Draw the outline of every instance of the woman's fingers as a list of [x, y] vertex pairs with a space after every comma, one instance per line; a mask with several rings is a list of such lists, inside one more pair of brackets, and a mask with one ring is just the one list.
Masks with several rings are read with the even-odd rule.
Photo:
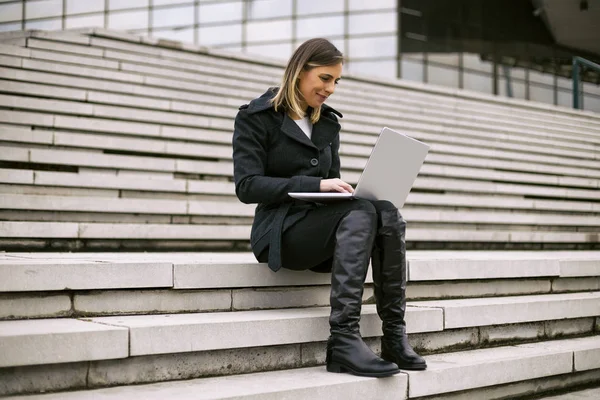
[[337, 179], [337, 186], [336, 190], [339, 192], [347, 193], [351, 193], [354, 191], [353, 190], [352, 186], [345, 182], [340, 179]]
[[321, 191], [326, 192], [331, 192], [354, 193], [352, 186], [338, 178], [333, 179], [321, 180]]

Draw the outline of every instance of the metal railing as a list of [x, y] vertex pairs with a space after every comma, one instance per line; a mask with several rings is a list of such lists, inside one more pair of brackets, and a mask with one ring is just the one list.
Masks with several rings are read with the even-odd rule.
[[584, 67], [593, 69], [600, 73], [600, 65], [599, 65], [588, 60], [580, 57], [574, 56], [572, 63], [572, 71], [573, 93], [573, 108], [578, 109], [580, 108], [580, 73], [581, 67]]

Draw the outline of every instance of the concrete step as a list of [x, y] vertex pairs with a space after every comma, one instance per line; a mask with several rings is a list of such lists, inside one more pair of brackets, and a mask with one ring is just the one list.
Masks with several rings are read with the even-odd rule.
[[93, 360], [123, 358], [128, 356], [128, 329], [119, 327], [73, 319], [47, 319], [42, 320], [0, 321], [0, 368], [18, 365], [36, 365], [52, 363], [63, 363]]
[[[0, 140], [15, 142], [34, 143], [85, 149], [116, 150], [126, 152], [139, 152], [151, 154], [192, 157], [210, 154], [211, 158], [227, 160], [231, 160], [231, 143], [219, 145], [175, 142], [168, 140], [116, 137], [104, 135], [84, 134], [61, 132], [35, 132], [24, 129], [4, 129], [0, 127]], [[576, 159], [572, 160], [556, 157], [552, 158], [532, 156], [531, 162], [516, 162], [522, 158], [522, 154], [494, 150], [486, 152], [485, 149], [465, 149], [459, 146], [440, 144], [432, 144], [435, 151], [428, 155], [427, 163], [522, 171], [593, 178], [600, 178], [600, 169], [597, 161]], [[349, 145], [342, 145], [340, 152], [343, 156], [357, 156], [362, 158], [343, 157], [345, 167], [362, 169], [371, 150], [371, 146]], [[565, 164], [572, 165], [578, 165], [578, 167], [560, 166], [565, 159]], [[19, 102], [18, 97], [14, 96], [15, 103]], [[51, 108], [56, 104], [53, 103], [47, 107]], [[3, 99], [0, 94], [0, 104]]]
[[[518, 184], [503, 184], [503, 183], [419, 176], [413, 185], [414, 189], [442, 191], [449, 193], [458, 193], [457, 198], [450, 194], [443, 195], [448, 205], [482, 207], [481, 200], [485, 199], [484, 203], [497, 208], [521, 208], [521, 204], [527, 209], [564, 209], [576, 211], [597, 211], [596, 202], [581, 201], [600, 199], [600, 195], [597, 190], [591, 190], [568, 188], [557, 188]], [[213, 181], [205, 181], [194, 179], [153, 179], [157, 172], [108, 169], [98, 169], [93, 180], [80, 167], [80, 173], [75, 173], [10, 169], [0, 169], [0, 183], [11, 184], [21, 184], [49, 187], [89, 188], [106, 189], [117, 189], [134, 191], [176, 193], [222, 195], [235, 196], [233, 185], [229, 182]], [[409, 195], [408, 205], [414, 197], [416, 203], [430, 204], [435, 195], [414, 192]], [[575, 203], [559, 200], [543, 200], [544, 197], [571, 199], [580, 199]], [[533, 196], [537, 199], [522, 199], [515, 197], [515, 193], [524, 196]], [[20, 151], [20, 160], [28, 160], [27, 155]], [[477, 196], [468, 195], [468, 201], [462, 193], [476, 193]], [[503, 195], [511, 196], [511, 200], [501, 201]], [[67, 191], [64, 195], [72, 195], [77, 193]], [[347, 180], [353, 184], [357, 181]], [[357, 179], [356, 173], [353, 179]]]
[[[262, 59], [260, 63], [248, 56], [212, 50], [178, 42], [175, 46], [149, 38], [97, 29], [84, 32], [62, 34], [43, 32], [24, 32], [22, 38], [41, 38], [58, 42], [90, 45], [93, 39], [95, 45], [102, 44], [105, 48], [104, 53], [105, 57], [111, 52], [110, 48], [125, 49], [127, 55], [160, 57], [160, 61], [172, 59], [179, 62], [178, 67], [184, 63], [190, 65], [204, 64], [223, 67], [239, 73], [244, 71], [253, 73], [253, 79], [257, 76], [279, 76], [283, 66], [282, 62]], [[521, 101], [513, 99], [493, 98], [478, 93], [457, 91], [435, 86], [423, 88], [410, 82], [397, 81], [394, 88], [382, 87], [380, 91], [383, 95], [396, 94], [400, 88], [406, 91], [403, 97], [415, 103], [430, 104], [431, 97], [436, 97], [438, 108], [446, 107], [452, 109], [457, 104], [472, 105], [506, 115], [517, 116], [537, 116], [543, 113], [546, 121], [568, 121], [573, 126], [576, 122], [581, 123], [584, 119], [591, 122], [597, 120], [593, 114], [576, 110], [560, 109], [548, 105]], [[361, 77], [356, 82], [348, 81], [348, 86], [362, 88], [367, 81]], [[144, 43], [147, 46], [132, 46], [130, 45]], [[113, 39], [112, 44], [105, 39]], [[68, 50], [73, 52], [75, 47]]]
[[585, 389], [583, 390], [579, 390], [567, 393], [560, 394], [541, 397], [540, 396], [540, 400], [595, 400], [600, 398], [600, 388], [596, 387], [596, 388]]
[[[163, 287], [172, 287], [176, 289], [202, 289], [326, 285], [330, 282], [327, 274], [282, 270], [274, 274], [263, 264], [257, 262], [252, 253], [129, 253], [125, 252], [107, 253], [91, 253], [5, 253], [0, 256], [3, 280], [2, 291], [49, 291], [67, 288], [75, 290], [92, 289]], [[412, 250], [407, 253], [408, 262], [407, 273], [410, 282], [515, 279], [547, 277], [595, 277], [600, 275], [600, 251], [512, 251], [498, 252], [476, 251], [422, 251]], [[140, 272], [146, 270], [153, 271], [147, 280], [139, 279]], [[371, 282], [369, 274], [366, 282]], [[76, 273], [84, 269], [85, 273]]]
[[[192, 398], [215, 399], [236, 398], [253, 399], [310, 398], [326, 396], [330, 398], [370, 398], [375, 395], [379, 398], [423, 398], [427, 396], [454, 397], [468, 400], [479, 398], [496, 399], [535, 394], [558, 387], [557, 379], [575, 384], [579, 381], [589, 381], [598, 377], [600, 340], [598, 336], [586, 338], [572, 339], [425, 356], [429, 367], [426, 371], [405, 371], [393, 377], [383, 379], [354, 377], [350, 375], [328, 373], [321, 367], [259, 373], [229, 377], [205, 378], [186, 381], [133, 386], [127, 386], [67, 393], [44, 394], [26, 397], [35, 400], [104, 398], [109, 399], [122, 399], [136, 397], [152, 399], [169, 397], [175, 395], [183, 399]], [[24, 399], [24, 396], [14, 396], [7, 399]], [[339, 390], [339, 385], [344, 385], [344, 391]]]
[[[279, 69], [272, 69], [271, 75], [268, 68], [262, 67], [260, 76], [279, 76]], [[50, 44], [46, 41], [34, 40], [33, 46], [56, 46], [56, 42]], [[244, 76], [245, 79], [259, 79], [256, 74], [248, 76]], [[197, 70], [197, 64], [189, 64], [190, 66], [186, 68], [188, 68]], [[360, 87], [358, 82], [352, 82], [349, 84], [353, 87], [356, 86], [357, 88]], [[135, 62], [142, 62], [146, 61], [142, 58], [140, 61], [140, 56], [136, 56]], [[165, 61], [163, 58], [158, 60], [154, 60], [153, 64], [156, 65], [157, 61], [160, 63]], [[204, 62], [216, 62], [211, 60], [204, 56]], [[128, 52], [134, 51], [133, 47], [127, 45]], [[236, 66], [236, 63], [230, 63], [226, 65], [231, 68], [232, 66]], [[148, 49], [140, 48], [136, 51], [140, 51], [143, 52]], [[185, 61], [190, 57], [185, 57], [179, 61]], [[108, 50], [105, 50], [104, 56], [108, 56]], [[384, 88], [383, 92], [385, 96], [385, 94], [389, 91]], [[156, 56], [157, 53], [153, 49], [151, 53], [152, 53]], [[202, 55], [196, 55], [196, 58], [203, 57]], [[174, 66], [166, 64], [168, 65], [164, 65], [171, 68]], [[106, 45], [108, 43], [104, 40], [102, 43]], [[181, 63], [175, 67], [181, 67]], [[219, 72], [217, 71], [211, 71], [205, 71], [208, 72]], [[122, 47], [122, 42], [118, 44]], [[119, 54], [128, 54], [122, 52]], [[410, 99], [413, 101], [415, 99]], [[55, 50], [57, 49], [52, 49]], [[68, 49], [71, 50], [73, 49]], [[116, 56], [119, 57], [121, 56]], [[235, 72], [235, 67], [234, 70]]]
[[[447, 116], [442, 117], [447, 121]], [[570, 136], [571, 140], [573, 137], [572, 133]], [[260, 84], [264, 86], [264, 83], [262, 83]], [[552, 129], [551, 127], [548, 129]], [[565, 139], [568, 137], [564, 137]], [[33, 64], [36, 65], [38, 64]], [[148, 72], [147, 70], [146, 72]], [[472, 117], [471, 118], [472, 120]]]
[[[308, 400], [318, 398], [358, 400], [369, 398], [383, 398], [406, 399], [408, 376], [402, 373], [388, 378], [377, 379], [353, 376], [348, 374], [335, 374], [326, 372], [323, 367], [306, 368], [215, 378], [198, 379], [189, 381], [163, 383], [140, 386], [118, 387], [93, 391], [49, 394], [32, 396], [32, 400], [38, 399], [79, 399], [84, 400], [90, 398], [123, 399], [137, 397], [149, 400], [175, 397], [182, 400], [193, 399], [254, 399], [258, 400], [303, 399]], [[21, 396], [7, 397], [7, 400], [21, 399]]]
[[[69, 222], [9, 221], [1, 221], [0, 226], [0, 232], [4, 238], [53, 238], [86, 239], [123, 239], [206, 240], [219, 240], [248, 241], [251, 225], [232, 225], [180, 224], [151, 223], [145, 224], [123, 223]], [[421, 227], [417, 225], [410, 229], [410, 241], [492, 243], [572, 243], [595, 244], [599, 241], [596, 232], [577, 232], [572, 230], [558, 231], [554, 230], [542, 231], [517, 230], [507, 226], [506, 230], [483, 229], [466, 225], [446, 228], [438, 225], [434, 230], [430, 227]]]
[[[233, 166], [231, 161], [201, 161], [184, 159], [104, 154], [98, 151], [63, 149], [28, 148], [4, 145], [0, 147], [0, 161], [10, 161], [79, 166], [99, 168], [113, 168], [135, 170], [188, 173], [231, 177], [233, 173]], [[600, 188], [600, 181], [596, 179], [557, 175], [546, 175], [524, 172], [505, 172], [490, 168], [475, 168], [450, 165], [426, 164], [421, 169], [420, 174], [424, 176], [443, 176], [455, 178], [462, 178], [538, 184], [556, 186], [591, 188]], [[345, 167], [342, 172], [342, 178], [352, 183], [357, 182], [366, 160], [346, 157], [341, 157], [342, 163]]]
[[[63, 82], [63, 85], [74, 86], [80, 86], [84, 88], [94, 88], [83, 93], [64, 88], [67, 98], [80, 98], [83, 94], [91, 101], [96, 101], [105, 98], [110, 98], [114, 102], [121, 98], [125, 105], [155, 106], [162, 103], [166, 109], [185, 111], [190, 110], [189, 101], [199, 101], [211, 105], [213, 104], [214, 95], [206, 95], [186, 93], [182, 97], [183, 93], [165, 88], [159, 90], [141, 86], [129, 89], [121, 84], [116, 84], [112, 87], [104, 87], [107, 81], [99, 81], [93, 82], [75, 78]], [[55, 97], [55, 92], [59, 95], [63, 93], [61, 88], [53, 89], [64, 79], [59, 75], [47, 74], [47, 77], [42, 73], [30, 71], [22, 71], [0, 68], [0, 75], [8, 78], [26, 80], [33, 82], [47, 82], [53, 86], [34, 85], [38, 89], [33, 89], [31, 84], [9, 81], [4, 81], [7, 85], [28, 85], [23, 87], [19, 86], [19, 90], [33, 90], [32, 94], [41, 94], [45, 96]], [[404, 119], [400, 128], [404, 131], [408, 129], [425, 129], [435, 132], [440, 130], [439, 124], [423, 124], [421, 118], [418, 123], [411, 122]], [[547, 145], [557, 145], [585, 149], [589, 149], [589, 144], [579, 145], [570, 136], [568, 142], [558, 142], [537, 137], [534, 141]], [[476, 139], [483, 136], [490, 135], [489, 140], [497, 141], [499, 133], [488, 134], [479, 130], [473, 133], [463, 130], [464, 134], [470, 135]], [[237, 98], [226, 97], [221, 100], [235, 109], [249, 97]], [[179, 98], [186, 100], [185, 104], [155, 100], [151, 98], [140, 98], [144, 94], [154, 96], [154, 99], [162, 99], [170, 97]], [[95, 90], [103, 87], [107, 90], [131, 93], [135, 92], [137, 96], [111, 95]], [[448, 140], [447, 135], [416, 137], [425, 140]], [[530, 141], [527, 136], [521, 134], [510, 140], [524, 142]], [[382, 115], [385, 119], [385, 125], [389, 125], [389, 112]], [[587, 156], [595, 159], [595, 152], [588, 151]], [[536, 153], [542, 149], [538, 145]], [[460, 132], [452, 132], [456, 135]], [[504, 141], [500, 144], [506, 145]], [[407, 134], [411, 134], [410, 130]]]
[[[85, 319], [43, 319], [8, 321], [0, 321], [0, 349], [2, 354], [0, 367], [48, 364], [101, 359], [103, 354], [107, 355], [104, 359], [121, 358], [157, 354], [166, 354], [253, 347], [270, 346], [323, 341], [327, 339], [329, 332], [329, 308], [325, 307], [311, 308], [229, 312], [101, 317]], [[409, 307], [406, 318], [411, 333], [442, 331], [442, 310]], [[364, 337], [381, 336], [380, 320], [373, 305], [364, 305], [361, 320], [361, 332]], [[98, 342], [107, 336], [106, 331], [112, 335], [108, 338], [112, 345], [97, 346]], [[87, 336], [79, 333], [83, 330], [91, 332]], [[105, 351], [104, 346], [111, 347]]]
[[[248, 217], [253, 218], [255, 206], [233, 201], [228, 202], [177, 200], [112, 198], [93, 196], [88, 197], [40, 195], [4, 194], [0, 200], [0, 208], [7, 210], [30, 210], [87, 213], [124, 213], [168, 215]], [[412, 223], [448, 223], [513, 225], [552, 226], [560, 226], [593, 227], [600, 226], [600, 216], [592, 215], [574, 214], [575, 210], [568, 210], [569, 214], [549, 213], [518, 212], [511, 209], [509, 213], [498, 209], [457, 211], [423, 208], [413, 205], [408, 205], [402, 209], [402, 216]], [[434, 205], [444, 208], [452, 206], [445, 202], [445, 196], [437, 196], [438, 201], [430, 201], [427, 205]], [[468, 202], [459, 206], [463, 208], [470, 206]], [[481, 202], [486, 200], [482, 197]]]

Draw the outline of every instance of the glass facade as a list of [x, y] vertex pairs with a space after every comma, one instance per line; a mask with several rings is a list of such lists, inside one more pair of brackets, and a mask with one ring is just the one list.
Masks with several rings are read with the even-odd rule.
[[[136, 34], [186, 42], [286, 60], [302, 41], [312, 37], [327, 37], [347, 56], [346, 71], [381, 78], [398, 78], [571, 107], [572, 85], [567, 71], [542, 60], [548, 46], [526, 47], [521, 53], [533, 54], [541, 48], [538, 59], [524, 58], [513, 48], [499, 48], [486, 41], [492, 24], [485, 13], [494, 13], [493, 0], [488, 7], [482, 7], [480, 1], [460, 0], [442, 2], [433, 0], [0, 0], [0, 31], [27, 29], [51, 30], [90, 27], [126, 30]], [[600, 112], [600, 85], [592, 77], [582, 84], [584, 108]], [[521, 7], [519, 0], [509, 0], [515, 10]], [[499, 32], [501, 37], [510, 39], [511, 32]], [[523, 4], [531, 7], [530, 0], [522, 0]], [[496, 30], [502, 30], [502, 26], [492, 26]]]

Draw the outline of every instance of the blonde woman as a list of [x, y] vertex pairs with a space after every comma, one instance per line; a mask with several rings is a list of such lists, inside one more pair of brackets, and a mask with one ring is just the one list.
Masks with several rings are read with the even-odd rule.
[[[284, 268], [294, 270], [309, 269], [316, 272], [331, 272], [330, 329], [326, 358], [327, 370], [333, 372], [348, 372], [356, 375], [382, 377], [398, 373], [400, 369], [426, 369], [425, 360], [413, 351], [407, 340], [405, 321], [406, 260], [405, 255], [405, 222], [396, 208], [388, 201], [349, 200], [323, 205], [295, 200], [288, 196], [288, 192], [353, 192], [352, 186], [340, 179], [339, 138], [340, 126], [336, 120], [343, 115], [324, 103], [333, 94], [342, 74], [343, 58], [341, 52], [326, 39], [311, 39], [301, 45], [290, 58], [280, 87], [270, 89], [260, 97], [241, 107], [236, 119], [233, 140], [234, 175], [237, 195], [243, 203], [257, 203], [251, 235], [251, 246], [258, 261], [266, 263], [274, 271]], [[383, 322], [382, 358], [373, 353], [360, 337], [359, 328], [363, 288], [371, 257], [377, 310]]]

